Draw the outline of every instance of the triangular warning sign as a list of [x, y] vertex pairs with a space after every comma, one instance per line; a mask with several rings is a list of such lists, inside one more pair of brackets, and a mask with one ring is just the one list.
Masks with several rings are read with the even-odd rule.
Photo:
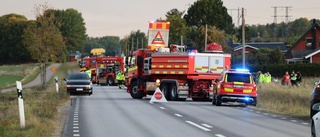
[[150, 103], [157, 102], [167, 102], [166, 98], [165, 97], [162, 93], [159, 88], [157, 88], [152, 97], [150, 101]]
[[165, 43], [160, 32], [161, 31], [158, 31], [155, 37], [151, 43], [152, 44], [165, 44]]

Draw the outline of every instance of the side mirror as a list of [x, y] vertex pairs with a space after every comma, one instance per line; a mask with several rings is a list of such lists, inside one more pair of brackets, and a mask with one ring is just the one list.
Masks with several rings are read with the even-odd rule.
[[312, 110], [320, 111], [320, 103], [317, 103], [312, 106]]

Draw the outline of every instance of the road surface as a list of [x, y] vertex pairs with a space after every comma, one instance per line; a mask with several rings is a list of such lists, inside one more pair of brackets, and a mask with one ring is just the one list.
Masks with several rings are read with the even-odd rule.
[[270, 114], [250, 109], [238, 104], [224, 104], [224, 106], [219, 107], [211, 105], [211, 102], [195, 102], [188, 99], [187, 101], [171, 101], [164, 103], [149, 103], [151, 96], [141, 100], [137, 99], [132, 99], [128, 93], [124, 90], [116, 87], [104, 86], [95, 86], [93, 96], [72, 96], [72, 103], [65, 124], [62, 137], [74, 137], [78, 136], [85, 137], [103, 137], [101, 136], [118, 137], [126, 136], [135, 137], [187, 137], [191, 136], [208, 137], [306, 137], [310, 136], [310, 123], [298, 120], [290, 117]]

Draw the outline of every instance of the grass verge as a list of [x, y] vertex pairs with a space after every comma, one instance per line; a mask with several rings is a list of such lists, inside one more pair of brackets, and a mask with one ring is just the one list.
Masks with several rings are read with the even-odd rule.
[[282, 85], [279, 83], [260, 83], [258, 86], [258, 102], [257, 107], [252, 107], [252, 108], [271, 113], [291, 116], [299, 118], [305, 120], [309, 120], [310, 110], [310, 95], [316, 81], [320, 80], [316, 78], [305, 78], [300, 87], [292, 86], [286, 86]]
[[[36, 87], [25, 89], [23, 89], [23, 93], [25, 113], [25, 128], [20, 128], [20, 123], [18, 109], [17, 92], [0, 93], [0, 136], [7, 137], [48, 137], [53, 136], [55, 129], [59, 128], [60, 133], [63, 125], [58, 125], [56, 124], [61, 112], [59, 108], [64, 105], [71, 97], [64, 91], [65, 87], [64, 82], [60, 78], [59, 85], [59, 93], [56, 92], [55, 86], [53, 78], [51, 78], [48, 83], [46, 83], [45, 87]], [[57, 71], [56, 76], [63, 78], [67, 73], [67, 69], [73, 64], [62, 64], [60, 68]]]

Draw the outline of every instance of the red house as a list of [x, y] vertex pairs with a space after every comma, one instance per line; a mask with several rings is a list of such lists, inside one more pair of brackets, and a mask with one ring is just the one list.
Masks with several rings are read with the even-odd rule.
[[287, 51], [285, 54], [287, 63], [294, 63], [298, 62], [311, 63], [320, 63], [320, 27], [318, 23], [317, 24], [315, 18], [313, 21], [313, 24], [307, 32], [289, 49]]

